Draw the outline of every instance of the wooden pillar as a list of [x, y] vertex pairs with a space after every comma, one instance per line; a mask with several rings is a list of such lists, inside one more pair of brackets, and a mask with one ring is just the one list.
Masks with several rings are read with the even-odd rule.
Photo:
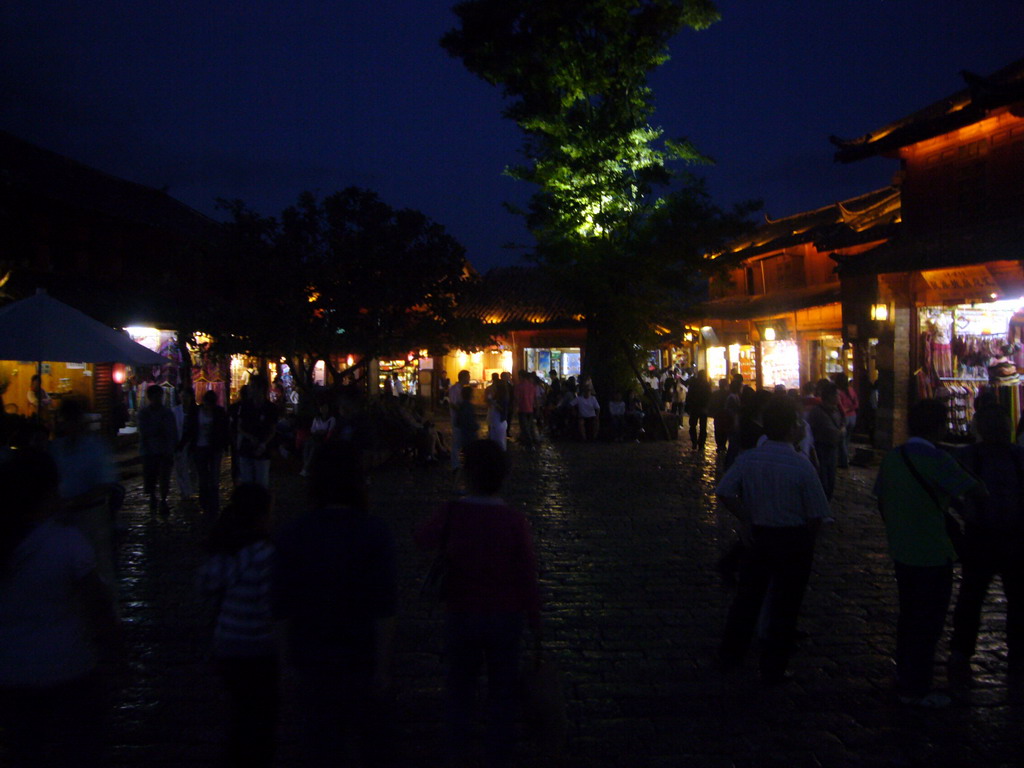
[[915, 310], [913, 306], [898, 306], [895, 312], [895, 321], [893, 346], [894, 352], [893, 427], [892, 433], [894, 446], [903, 443], [907, 438], [907, 416], [911, 402], [911, 394], [914, 384], [912, 365], [913, 351], [913, 329], [915, 325], [912, 315]]

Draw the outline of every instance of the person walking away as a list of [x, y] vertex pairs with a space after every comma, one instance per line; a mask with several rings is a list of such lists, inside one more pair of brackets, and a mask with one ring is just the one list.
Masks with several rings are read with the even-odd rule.
[[760, 673], [764, 683], [773, 684], [785, 681], [799, 612], [811, 569], [816, 535], [822, 519], [828, 516], [829, 508], [819, 481], [809, 461], [794, 450], [793, 442], [797, 437], [797, 412], [793, 403], [784, 396], [773, 396], [762, 415], [767, 440], [754, 449], [743, 452], [722, 478], [716, 490], [719, 499], [738, 518], [740, 537], [744, 545], [737, 592], [730, 608], [719, 651], [721, 666], [727, 670], [740, 664], [750, 644], [768, 587], [772, 587], [765, 638], [761, 646]]
[[578, 428], [581, 441], [592, 441], [596, 439], [598, 432], [598, 426], [600, 410], [600, 405], [591, 388], [590, 384], [584, 384], [581, 388], [581, 394], [574, 398], [571, 404], [576, 410], [578, 418]]
[[480, 440], [467, 445], [465, 461], [469, 496], [443, 505], [415, 532], [416, 545], [425, 550], [443, 550], [448, 563], [445, 585], [445, 643], [446, 647], [445, 718], [447, 751], [452, 765], [468, 765], [477, 679], [482, 661], [486, 663], [489, 710], [485, 765], [499, 767], [513, 765], [519, 650], [524, 621], [530, 626], [538, 653], [541, 639], [540, 597], [535, 556], [529, 522], [523, 513], [507, 505], [498, 495], [507, 473], [506, 455], [491, 441]]
[[278, 415], [277, 408], [268, 400], [266, 379], [261, 375], [250, 376], [246, 398], [239, 404], [238, 427], [238, 448], [240, 475], [240, 482], [255, 482], [269, 489], [270, 479], [270, 445], [276, 433]]
[[330, 440], [336, 427], [336, 418], [330, 414], [330, 408], [328, 402], [322, 402], [311, 424], [309, 434], [303, 445], [303, 466], [299, 474], [304, 477], [308, 475], [309, 467], [315, 451], [326, 442]]
[[298, 673], [300, 706], [305, 718], [304, 742], [307, 754], [306, 766], [356, 765], [377, 766], [385, 743], [387, 719], [381, 711], [380, 700], [390, 687], [390, 666], [397, 598], [397, 576], [394, 540], [386, 521], [368, 514], [368, 486], [359, 449], [348, 442], [328, 442], [312, 458], [308, 485], [312, 509], [289, 523], [275, 540], [277, 557], [272, 586], [272, 605], [275, 617], [288, 623], [287, 656]]
[[731, 416], [726, 410], [725, 405], [729, 392], [729, 386], [728, 379], [723, 378], [718, 381], [718, 388], [710, 395], [708, 411], [713, 421], [716, 449], [716, 453], [722, 454], [726, 451], [731, 428]]
[[159, 510], [161, 515], [169, 515], [170, 509], [167, 500], [174, 454], [178, 441], [176, 422], [173, 413], [163, 405], [164, 396], [163, 387], [155, 384], [147, 387], [146, 394], [148, 405], [137, 412], [139, 447], [143, 465], [144, 493], [149, 497], [150, 513]]
[[453, 476], [457, 474], [461, 466], [461, 456], [463, 446], [457, 424], [459, 410], [462, 402], [462, 394], [464, 389], [468, 389], [470, 385], [470, 371], [463, 370], [458, 373], [456, 382], [448, 389], [448, 402], [449, 412], [452, 428], [452, 441], [450, 459]]
[[818, 472], [827, 498], [831, 501], [834, 495], [836, 479], [836, 471], [844, 437], [845, 425], [838, 403], [837, 387], [825, 378], [818, 383], [817, 392], [819, 402], [808, 409], [805, 417], [811, 432], [818, 461]]
[[116, 596], [114, 537], [115, 527], [109, 500], [118, 477], [110, 448], [100, 436], [87, 432], [84, 407], [78, 398], [69, 397], [62, 399], [58, 413], [58, 436], [47, 448], [59, 468], [61, 507], [58, 518], [61, 523], [74, 526], [81, 532], [93, 547], [97, 573], [108, 589], [113, 600]]
[[485, 391], [487, 406], [488, 439], [495, 441], [504, 451], [507, 446], [507, 415], [509, 394], [497, 371], [491, 377], [491, 382]]
[[78, 528], [59, 524], [54, 517], [59, 505], [59, 479], [57, 465], [47, 453], [26, 448], [14, 452], [0, 466], [0, 486], [4, 493], [4, 514], [0, 516], [0, 724], [9, 768], [40, 768], [45, 766], [98, 768], [107, 764], [104, 753], [110, 712], [104, 696], [105, 683], [100, 672], [99, 661], [119, 661], [122, 651], [120, 631], [111, 592], [97, 572], [93, 549]]
[[231, 501], [215, 524], [208, 543], [209, 558], [199, 570], [200, 592], [217, 600], [219, 606], [213, 638], [213, 651], [230, 700], [225, 764], [231, 768], [270, 767], [274, 761], [279, 703], [279, 655], [270, 606], [271, 570], [275, 550], [270, 541], [272, 498], [268, 489], [254, 483], [243, 483], [233, 490]]
[[528, 452], [534, 452], [538, 443], [535, 419], [536, 386], [531, 373], [522, 369], [519, 373], [519, 382], [515, 385], [514, 395], [515, 409], [518, 414], [520, 429], [520, 440]]
[[465, 446], [477, 439], [479, 428], [474, 401], [474, 388], [468, 386], [462, 389], [454, 428], [458, 432], [460, 445]]
[[899, 614], [896, 630], [896, 691], [900, 703], [928, 708], [945, 707], [951, 702], [948, 696], [931, 690], [935, 651], [943, 630], [952, 590], [953, 566], [956, 554], [947, 526], [949, 504], [965, 495], [979, 493], [981, 486], [978, 480], [934, 444], [945, 434], [947, 411], [939, 400], [925, 399], [914, 404], [908, 415], [909, 440], [903, 445], [889, 451], [883, 460], [873, 489], [885, 524], [890, 554], [893, 559], [899, 598]]
[[707, 437], [707, 422], [711, 396], [710, 386], [706, 373], [700, 369], [691, 381], [686, 393], [684, 408], [689, 417], [689, 433], [692, 447], [703, 452]]
[[859, 406], [859, 398], [856, 387], [852, 385], [845, 373], [841, 372], [834, 375], [834, 381], [837, 391], [837, 402], [844, 421], [845, 430], [839, 447], [838, 468], [848, 468], [851, 455], [851, 440], [857, 421]]
[[178, 402], [170, 408], [175, 417], [177, 432], [180, 437], [174, 453], [174, 472], [180, 497], [182, 502], [190, 502], [193, 494], [193, 486], [191, 474], [193, 465], [191, 447], [196, 426], [195, 422], [197, 409], [194, 390], [186, 384], [180, 387], [178, 391]]
[[515, 415], [514, 400], [514, 395], [515, 385], [513, 381], [511, 372], [507, 371], [503, 371], [500, 376], [501, 380], [505, 387], [505, 390], [508, 396], [507, 406], [505, 415], [506, 429], [506, 446], [508, 440], [512, 438], [514, 415]]
[[724, 405], [724, 417], [728, 424], [729, 439], [726, 448], [726, 460], [730, 465], [739, 447], [733, 445], [738, 442], [740, 425], [741, 409], [741, 395], [744, 388], [742, 374], [734, 373], [730, 381]]
[[229, 445], [229, 418], [226, 410], [217, 403], [217, 392], [211, 389], [204, 393], [201, 406], [196, 411], [195, 430], [191, 440], [190, 450], [196, 466], [200, 509], [207, 515], [216, 516], [220, 508], [220, 479], [222, 458]]
[[972, 505], [966, 518], [961, 560], [962, 577], [953, 617], [953, 631], [947, 672], [952, 685], [963, 688], [971, 684], [971, 660], [975, 652], [983, 604], [990, 585], [996, 574], [1000, 577], [1006, 599], [1006, 654], [1012, 700], [1020, 702], [1024, 694], [1024, 552], [1024, 448], [1011, 443], [1010, 417], [998, 406], [987, 406], [976, 412], [974, 423], [981, 442], [961, 449], [955, 456], [961, 465], [984, 483], [988, 495]]

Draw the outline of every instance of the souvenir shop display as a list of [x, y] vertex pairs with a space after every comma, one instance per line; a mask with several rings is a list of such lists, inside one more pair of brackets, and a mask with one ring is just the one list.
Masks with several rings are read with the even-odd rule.
[[986, 306], [923, 308], [919, 310], [919, 358], [921, 365], [915, 374], [918, 398], [937, 398], [947, 403], [949, 411], [949, 437], [956, 439], [969, 439], [975, 399], [984, 390], [991, 389], [1016, 424], [1021, 414], [1021, 373], [1024, 369], [1020, 337], [1024, 324], [1024, 315], [1015, 316], [1015, 309], [992, 305]]

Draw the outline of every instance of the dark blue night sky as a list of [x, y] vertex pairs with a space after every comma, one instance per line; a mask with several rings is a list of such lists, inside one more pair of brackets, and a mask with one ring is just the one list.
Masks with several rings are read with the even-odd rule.
[[[499, 93], [466, 72], [438, 46], [438, 39], [454, 22], [450, 0], [375, 0], [368, 2], [153, 0], [7, 0], [0, 10], [0, 128], [114, 174], [156, 187], [213, 216], [216, 197], [240, 198], [262, 212], [276, 214], [306, 189], [327, 193], [351, 185], [370, 187], [392, 206], [420, 208], [464, 243], [477, 268], [518, 261], [519, 252], [502, 249], [506, 242], [528, 243], [527, 233], [501, 202], [526, 200], [532, 188], [501, 176], [502, 168], [517, 161], [518, 130], [502, 118]], [[881, 159], [845, 166], [834, 164], [828, 135], [858, 136], [962, 88], [961, 69], [986, 75], [1024, 55], [1024, 2], [1020, 0], [719, 0], [723, 20], [705, 32], [684, 32], [672, 43], [672, 60], [652, 78], [658, 110], [655, 121], [671, 136], [686, 136], [718, 163], [702, 171], [717, 202], [724, 205], [750, 198], [764, 199], [766, 213], [778, 218], [886, 185], [895, 170], [894, 161]]]

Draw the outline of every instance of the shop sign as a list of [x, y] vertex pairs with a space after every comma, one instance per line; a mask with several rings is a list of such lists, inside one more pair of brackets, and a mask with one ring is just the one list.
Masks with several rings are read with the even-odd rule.
[[1013, 312], [1002, 310], [992, 310], [981, 308], [957, 308], [954, 315], [954, 325], [956, 336], [986, 336], [993, 335], [1002, 336], [1006, 335]]
[[922, 276], [939, 299], [946, 300], [962, 301], [966, 299], [978, 297], [987, 297], [991, 294], [999, 291], [999, 285], [985, 266], [968, 266], [952, 269], [922, 271]]

